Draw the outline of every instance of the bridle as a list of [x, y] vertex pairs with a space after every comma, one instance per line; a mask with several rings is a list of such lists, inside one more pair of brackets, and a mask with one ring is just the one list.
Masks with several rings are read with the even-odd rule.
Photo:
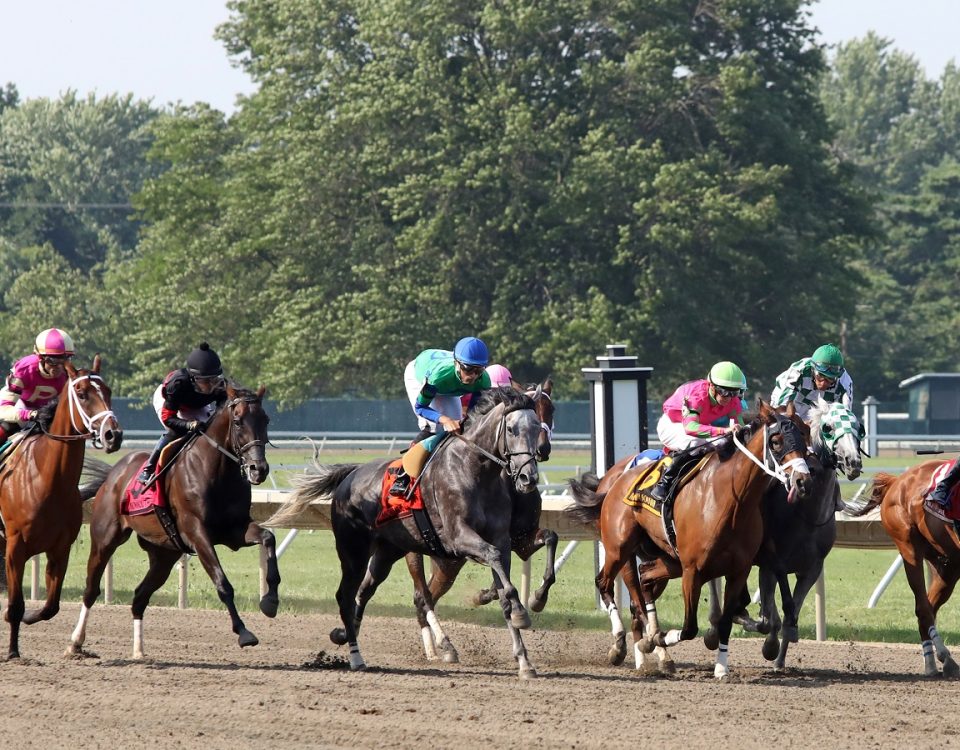
[[[245, 453], [252, 448], [265, 446], [264, 440], [254, 439], [240, 446], [239, 431], [239, 424], [231, 418], [228, 433], [228, 438], [232, 452], [226, 448], [205, 432], [200, 433], [211, 445], [228, 458], [239, 465], [243, 477], [249, 482], [250, 472], [255, 466], [254, 462], [244, 460]], [[262, 402], [258, 396], [238, 396], [224, 403], [224, 410], [228, 410], [232, 413], [235, 407], [242, 403], [252, 404]]]
[[[805, 473], [809, 473], [809, 469], [804, 458], [798, 457], [793, 459], [784, 464], [779, 463], [784, 455], [791, 452], [800, 452], [802, 457], [804, 451], [802, 445], [798, 446], [796, 431], [789, 435], [784, 430], [784, 423], [792, 424], [788, 418], [777, 414], [775, 424], [763, 424], [763, 461], [757, 458], [739, 439], [736, 430], [732, 434], [733, 444], [765, 473], [780, 482], [784, 487], [789, 489], [789, 476], [786, 472], [787, 469], [799, 470]], [[784, 439], [784, 448], [778, 457], [770, 445], [770, 438], [780, 434]]]
[[[523, 470], [528, 464], [533, 463], [536, 467], [535, 451], [509, 451], [506, 441], [506, 420], [509, 412], [505, 409], [498, 424], [494, 441], [497, 451], [503, 458], [497, 456], [482, 447], [472, 440], [459, 433], [454, 434], [474, 450], [495, 463], [510, 474], [512, 480], [516, 483]], [[515, 456], [527, 456], [528, 458], [517, 466], [512, 460]]]
[[[45, 426], [40, 425], [41, 432], [54, 440], [67, 441], [91, 439], [95, 448], [102, 448], [107, 428], [107, 420], [111, 418], [116, 419], [114, 412], [110, 409], [106, 409], [89, 416], [81, 407], [75, 386], [86, 379], [100, 396], [102, 403], [107, 404], [99, 384], [105, 381], [98, 375], [91, 373], [68, 380], [68, 408], [70, 413], [71, 425], [76, 433], [67, 435], [59, 435], [50, 433]], [[85, 432], [77, 424], [76, 414], [78, 414]], [[99, 431], [95, 428], [99, 421]]]
[[[525, 391], [525, 395], [528, 396], [535, 402], [541, 398], [545, 398], [553, 405], [552, 399], [551, 395], [538, 386], [535, 390]], [[544, 421], [541, 420], [540, 426], [542, 431], [546, 432], [546, 434], [548, 441], [552, 441], [554, 426], [554, 421], [552, 418], [550, 424], [548, 424]]]

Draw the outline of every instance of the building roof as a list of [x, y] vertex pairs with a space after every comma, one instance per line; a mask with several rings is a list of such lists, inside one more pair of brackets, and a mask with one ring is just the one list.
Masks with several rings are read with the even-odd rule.
[[921, 382], [926, 379], [952, 379], [960, 381], [960, 373], [952, 372], [944, 372], [940, 373], [921, 373], [904, 380], [899, 383], [899, 388], [906, 388]]

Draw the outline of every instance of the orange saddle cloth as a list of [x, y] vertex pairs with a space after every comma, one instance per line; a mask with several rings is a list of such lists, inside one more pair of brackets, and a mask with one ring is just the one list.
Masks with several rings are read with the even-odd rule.
[[390, 494], [390, 490], [402, 465], [402, 459], [396, 459], [388, 465], [382, 479], [380, 499], [380, 510], [375, 523], [377, 526], [411, 515], [414, 510], [423, 510], [423, 505], [420, 482], [417, 484], [410, 498]]
[[[155, 506], [166, 507], [167, 503], [164, 492], [162, 478], [155, 481], [147, 488], [143, 487], [138, 478], [146, 462], [144, 461], [132, 478], [125, 489], [121, 503], [120, 512], [124, 515], [141, 515], [151, 512]], [[166, 446], [163, 450], [157, 465], [157, 472], [162, 471], [167, 465], [171, 463], [185, 444], [185, 438], [179, 438]]]

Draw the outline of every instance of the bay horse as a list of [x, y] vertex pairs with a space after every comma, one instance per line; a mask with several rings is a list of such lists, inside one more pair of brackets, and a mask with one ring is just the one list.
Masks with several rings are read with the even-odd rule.
[[[512, 486], [520, 493], [533, 493], [537, 484], [536, 445], [541, 429], [531, 398], [510, 388], [494, 388], [484, 392], [459, 437], [449, 436], [435, 448], [420, 477], [425, 508], [447, 559], [465, 558], [489, 566], [496, 576], [501, 605], [522, 679], [536, 676], [518, 630], [530, 626], [530, 618], [509, 578], [510, 566], [512, 496], [506, 490], [502, 469], [507, 468]], [[267, 523], [273, 527], [287, 524], [312, 502], [332, 498], [331, 521], [343, 574], [336, 595], [343, 627], [332, 630], [331, 642], [349, 645], [351, 670], [365, 669], [366, 665], [358, 647], [358, 634], [365, 606], [396, 561], [409, 552], [434, 554], [410, 516], [377, 526], [383, 477], [391, 458], [362, 464], [315, 465], [314, 473], [294, 478], [295, 491], [288, 502]]]
[[[164, 482], [164, 493], [182, 542], [195, 552], [227, 609], [240, 647], [255, 646], [259, 640], [244, 625], [234, 602], [234, 591], [219, 561], [214, 545], [224, 545], [234, 550], [259, 543], [266, 553], [266, 592], [259, 601], [261, 613], [274, 618], [279, 605], [278, 588], [280, 581], [273, 533], [253, 522], [250, 516], [252, 498], [251, 487], [266, 480], [270, 469], [265, 454], [269, 417], [263, 408], [264, 386], [255, 392], [227, 382], [225, 396], [201, 433], [192, 436], [158, 481]], [[115, 550], [135, 532], [139, 544], [148, 554], [149, 568], [134, 593], [131, 609], [134, 621], [133, 659], [144, 658], [143, 616], [152, 594], [164, 584], [183, 552], [168, 535], [155, 514], [123, 515], [120, 508], [129, 482], [140, 470], [148, 453], [139, 450], [123, 458], [113, 467], [102, 471], [98, 480], [89, 485], [90, 492], [96, 491], [90, 527], [91, 546], [79, 620], [72, 634], [66, 655], [82, 654], [90, 611], [100, 593], [100, 584], [104, 570]]]
[[[404, 557], [415, 587], [414, 604], [426, 656], [428, 660], [442, 659], [449, 664], [459, 661], [457, 653], [436, 617], [434, 610], [437, 601], [447, 593], [453, 585], [466, 560], [443, 560], [434, 557], [430, 582], [426, 583], [422, 553], [411, 552]], [[541, 612], [546, 604], [550, 589], [555, 582], [555, 561], [559, 538], [554, 531], [539, 526], [543, 500], [538, 489], [528, 493], [519, 493], [508, 481], [506, 487], [513, 500], [510, 526], [511, 548], [522, 560], [527, 560], [540, 549], [546, 548], [545, 569], [541, 584], [532, 594], [527, 605], [534, 612]], [[536, 461], [541, 462], [549, 461], [554, 424], [555, 405], [552, 398], [552, 380], [546, 379], [543, 383], [524, 386], [514, 382], [514, 388], [526, 394], [533, 400], [534, 410], [540, 422], [540, 431], [536, 448]], [[479, 607], [499, 598], [495, 581], [493, 586], [477, 592], [472, 598], [472, 603]]]
[[[849, 509], [841, 498], [837, 472], [842, 471], [852, 482], [862, 471], [861, 444], [864, 434], [861, 424], [851, 410], [839, 402], [827, 402], [821, 399], [808, 413], [811, 450], [809, 460], [812, 478], [810, 493], [802, 502], [790, 504], [782, 485], [773, 485], [763, 501], [764, 535], [755, 563], [759, 569], [761, 621], [736, 618], [746, 630], [768, 634], [761, 649], [765, 659], [774, 662], [774, 669], [783, 669], [789, 644], [798, 642], [798, 617], [806, 597], [822, 573], [824, 560], [834, 545], [837, 534], [835, 512]], [[716, 623], [719, 617], [719, 598], [716, 585], [710, 585], [711, 623]], [[714, 647], [715, 629], [711, 628], [704, 640], [709, 647]], [[776, 605], [776, 592], [779, 587], [783, 610], [782, 622]], [[792, 592], [787, 574], [795, 574], [796, 580]], [[744, 604], [750, 601], [746, 592], [741, 596]]]
[[[926, 676], [938, 676], [937, 659], [942, 663], [943, 677], [960, 678], [960, 668], [945, 645], [936, 625], [936, 617], [939, 610], [949, 599], [960, 577], [960, 542], [953, 522], [944, 520], [925, 510], [924, 496], [934, 473], [945, 462], [933, 459], [910, 468], [898, 476], [882, 472], [875, 475], [870, 498], [862, 506], [847, 512], [856, 518], [879, 506], [883, 526], [898, 548], [907, 580], [915, 600], [915, 608]], [[924, 560], [930, 565], [931, 577], [929, 588], [925, 584]]]
[[[82, 501], [78, 487], [84, 462], [85, 444], [88, 439], [109, 453], [120, 449], [123, 433], [111, 408], [111, 391], [100, 374], [100, 354], [94, 357], [91, 369], [76, 369], [70, 361], [64, 364], [68, 379], [55, 403], [45, 406], [38, 418], [39, 431], [25, 435], [0, 470], [0, 510], [6, 525], [6, 571], [8, 595], [6, 618], [10, 624], [9, 659], [19, 658], [19, 626], [50, 619], [58, 613], [64, 576], [68, 565], [70, 550], [79, 533], [82, 522]], [[46, 601], [41, 609], [26, 612], [23, 593], [23, 574], [26, 563], [31, 557], [46, 552]]]
[[[594, 492], [576, 480], [570, 484], [575, 506], [567, 512], [579, 521], [598, 524], [605, 553], [604, 565], [596, 580], [604, 606], [612, 620], [620, 620], [613, 594], [615, 576], [625, 567], [632, 568], [635, 555], [646, 560], [640, 569], [639, 590], [631, 592], [635, 649], [644, 653], [694, 638], [698, 632], [697, 611], [701, 586], [712, 578], [726, 577], [727, 593], [718, 626], [720, 644], [714, 674], [720, 680], [728, 675], [728, 641], [739, 599], [762, 538], [761, 499], [772, 480], [788, 484], [791, 501], [808, 493], [810, 477], [805, 458], [806, 446], [798, 426], [792, 420], [792, 407], [785, 416], [758, 399], [758, 415], [742, 431], [743, 443], [734, 432], [732, 438], [737, 450], [723, 461], [718, 451], [710, 455], [703, 467], [678, 493], [674, 503], [676, 548], [668, 541], [659, 518], [650, 512], [628, 506], [623, 501], [642, 473], [649, 472], [650, 466], [631, 469], [618, 476], [606, 492]], [[670, 578], [683, 577], [684, 627], [664, 633], [660, 632], [655, 603]], [[628, 587], [635, 582], [632, 570], [623, 570]]]

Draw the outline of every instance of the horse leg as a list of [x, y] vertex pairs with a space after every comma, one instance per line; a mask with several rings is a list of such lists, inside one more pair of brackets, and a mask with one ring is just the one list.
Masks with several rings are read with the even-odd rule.
[[138, 544], [147, 552], [149, 563], [147, 573], [135, 590], [131, 606], [131, 610], [133, 618], [133, 659], [144, 659], [143, 622], [143, 615], [151, 597], [164, 583], [168, 578], [175, 563], [180, 559], [181, 555], [179, 551], [157, 546], [138, 536]]
[[541, 612], [545, 608], [550, 589], [555, 582], [555, 568], [556, 552], [559, 541], [558, 535], [550, 529], [541, 528], [532, 532], [512, 538], [513, 550], [522, 560], [529, 560], [531, 556], [542, 548], [546, 547], [546, 558], [545, 569], [540, 587], [532, 594], [528, 603], [529, 609], [535, 612]]
[[[951, 569], [940, 573], [935, 567], [927, 596], [927, 597], [935, 619], [940, 607], [950, 598], [957, 582], [957, 573]], [[929, 634], [934, 646], [937, 658], [943, 665], [943, 677], [953, 678], [960, 677], [960, 668], [948, 650], [934, 625]]]
[[[502, 576], [498, 571], [494, 571], [495, 580], [499, 579], [501, 583], [501, 602], [506, 626], [511, 637], [513, 655], [518, 664], [519, 674], [520, 679], [530, 679], [537, 676], [536, 670], [530, 661], [520, 633], [520, 628], [529, 627], [530, 623], [529, 615], [523, 608], [516, 591], [509, 579], [511, 556], [511, 550], [508, 546], [500, 550], [500, 567], [503, 571]], [[525, 619], [521, 622], [517, 614], [517, 607]]]
[[491, 568], [494, 574], [502, 607], [513, 626], [522, 629], [530, 628], [531, 623], [530, 616], [519, 599], [519, 593], [509, 578], [510, 556], [509, 538], [506, 547], [502, 550], [484, 540], [471, 528], [462, 525], [457, 542], [456, 556], [466, 557]]
[[132, 532], [130, 528], [122, 528], [114, 506], [108, 506], [113, 512], [101, 513], [100, 508], [108, 508], [107, 504], [95, 505], [94, 514], [90, 526], [91, 551], [88, 560], [87, 573], [78, 622], [71, 636], [71, 642], [65, 652], [64, 656], [74, 656], [84, 654], [83, 648], [90, 611], [101, 592], [100, 585], [104, 571], [115, 550], [129, 539]]
[[200, 524], [196, 522], [189, 536], [201, 564], [211, 580], [221, 601], [227, 608], [231, 621], [233, 631], [238, 637], [238, 644], [241, 648], [258, 645], [259, 642], [255, 635], [246, 628], [235, 605], [234, 590], [223, 569], [213, 545]]
[[244, 537], [244, 546], [259, 544], [264, 551], [266, 560], [266, 576], [267, 590], [260, 600], [259, 607], [262, 613], [266, 616], [272, 618], [276, 616], [279, 605], [278, 587], [281, 581], [276, 553], [276, 546], [275, 537], [272, 531], [263, 528], [258, 524], [251, 521], [247, 527]]
[[[634, 644], [635, 669], [649, 672], [653, 666], [648, 660], [649, 652], [643, 651], [643, 645], [660, 627], [656, 624], [657, 615], [654, 601], [647, 601], [641, 585], [636, 565], [628, 562], [621, 570], [622, 577], [631, 597], [632, 629]], [[667, 649], [658, 646], [653, 649], [656, 660], [656, 669], [662, 674], [674, 674], [677, 668]], [[654, 595], [657, 599], [667, 585], [665, 580]]]
[[47, 563], [45, 573], [47, 596], [43, 607], [25, 612], [22, 619], [23, 624], [30, 624], [51, 619], [60, 611], [60, 600], [63, 582], [69, 559], [70, 543], [58, 549], [47, 551]]
[[[689, 640], [696, 637], [698, 631], [697, 614], [700, 591], [704, 582], [699, 573], [693, 566], [683, 568], [681, 579], [684, 604], [684, 618], [682, 630], [672, 629], [665, 634], [658, 634], [655, 639], [656, 645], [668, 647], [685, 640]], [[726, 647], [723, 629], [723, 612], [718, 628], [720, 641], [719, 646], [725, 657]], [[644, 580], [648, 577], [648, 573], [645, 568], [643, 575]], [[728, 639], [730, 626], [728, 624], [726, 636]], [[726, 592], [727, 599], [730, 595], [729, 587]]]
[[[392, 546], [380, 544], [376, 546], [368, 562], [366, 571], [356, 594], [356, 603], [354, 619], [354, 626], [355, 634], [359, 634], [366, 605], [374, 595], [379, 586], [387, 577], [393, 565], [404, 553]], [[330, 636], [332, 640], [340, 645], [347, 643], [345, 629], [335, 629]]]
[[915, 600], [915, 612], [918, 623], [924, 661], [924, 672], [927, 677], [939, 676], [934, 654], [934, 648], [940, 649], [941, 639], [935, 625], [935, 616], [927, 595], [923, 566], [923, 557], [917, 554], [916, 540], [909, 539], [905, 541], [894, 538], [903, 560], [903, 569]]
[[341, 580], [336, 593], [340, 616], [343, 628], [331, 630], [330, 638], [333, 643], [342, 644], [335, 636], [342, 632], [343, 640], [349, 647], [350, 670], [364, 670], [366, 666], [359, 649], [355, 624], [358, 590], [367, 570], [371, 547], [370, 531], [353, 528], [346, 523], [334, 521], [334, 530], [336, 547], [341, 566]]
[[[511, 537], [512, 550], [523, 560], [527, 560], [544, 545], [542, 540], [538, 546], [535, 532], [530, 531]], [[482, 589], [473, 596], [471, 603], [475, 606], [483, 606], [499, 598], [495, 580], [489, 588]], [[527, 605], [534, 611], [542, 611], [546, 598], [545, 593], [538, 609], [531, 605], [536, 599], [536, 593]], [[547, 573], [545, 573], [544, 581], [538, 594], [545, 588], [549, 588], [546, 582], [547, 574], [552, 575], [552, 564], [548, 562]]]
[[[749, 563], [743, 571], [734, 575], [728, 575], [726, 579], [723, 610], [718, 625], [719, 644], [714, 674], [716, 679], [725, 679], [728, 675], [728, 649], [729, 639], [732, 628], [734, 614], [738, 612], [740, 608], [742, 590], [746, 584], [750, 569]], [[700, 593], [695, 587], [693, 592], [697, 597]], [[696, 598], [694, 598], [694, 618], [696, 611]], [[696, 584], [696, 573], [692, 577]], [[686, 570], [684, 579], [686, 581]]]
[[[626, 634], [614, 594], [616, 575], [635, 565], [632, 554], [627, 554], [622, 545], [603, 539], [604, 551], [604, 564], [594, 580], [601, 599], [601, 606], [608, 616], [614, 641], [608, 652], [608, 662], [615, 666], [622, 663], [626, 655]], [[647, 649], [647, 654], [653, 649]]]
[[792, 606], [792, 614], [788, 612], [786, 602], [784, 606], [784, 621], [782, 631], [782, 643], [774, 665], [775, 669], [783, 669], [785, 665], [785, 659], [789, 644], [798, 642], [799, 638], [798, 627], [798, 618], [807, 594], [816, 582], [822, 572], [823, 560], [821, 559], [817, 565], [811, 566], [798, 574], [795, 586], [790, 598], [790, 602]]
[[708, 621], [710, 625], [703, 638], [705, 647], [709, 650], [716, 650], [719, 643], [719, 638], [717, 632], [717, 626], [721, 612], [720, 600], [721, 596], [720, 583], [719, 579], [713, 578], [707, 582], [709, 605]]
[[8, 655], [8, 659], [15, 659], [20, 657], [19, 648], [19, 632], [25, 606], [22, 587], [23, 575], [27, 559], [26, 551], [19, 536], [11, 537], [8, 529], [8, 536], [5, 560], [5, 566], [7, 582], [8, 604], [5, 617], [10, 626], [10, 635]]
[[[761, 623], [759, 629], [762, 633], [764, 629], [767, 634], [762, 647], [762, 655], [768, 662], [776, 659], [781, 646], [779, 639], [780, 619], [776, 601], [776, 594], [779, 577], [778, 573], [766, 565], [759, 568], [759, 583], [761, 595]], [[788, 605], [788, 597], [783, 596], [783, 588], [781, 584], [781, 595], [785, 610]], [[787, 579], [784, 573], [782, 579]]]
[[[446, 663], [459, 663], [459, 656], [457, 651], [443, 629], [434, 611], [435, 604], [441, 597], [449, 591], [466, 561], [462, 559], [436, 559], [434, 563], [434, 570], [429, 583], [423, 590], [415, 594], [415, 600], [418, 595], [423, 603], [425, 620], [429, 627], [429, 631], [421, 631], [425, 648], [428, 639], [440, 650], [442, 660]], [[421, 577], [423, 572], [421, 563]]]

